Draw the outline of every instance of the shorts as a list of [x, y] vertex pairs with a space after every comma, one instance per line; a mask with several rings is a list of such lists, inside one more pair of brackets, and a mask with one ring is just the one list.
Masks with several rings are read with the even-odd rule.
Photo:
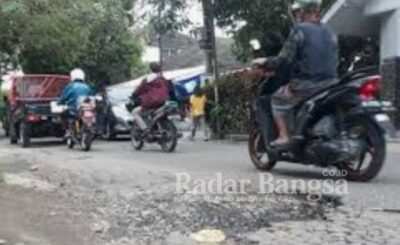
[[292, 112], [295, 106], [296, 106], [304, 100], [310, 97], [314, 94], [336, 83], [336, 80], [328, 80], [326, 81], [317, 82], [307, 81], [295, 81], [291, 82], [287, 85], [280, 88], [272, 97], [272, 106], [274, 113], [286, 115]]

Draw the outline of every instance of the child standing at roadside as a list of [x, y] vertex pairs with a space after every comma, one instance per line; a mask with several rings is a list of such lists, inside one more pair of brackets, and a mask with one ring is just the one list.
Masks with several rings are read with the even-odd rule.
[[197, 88], [195, 92], [190, 98], [190, 108], [192, 123], [190, 140], [194, 140], [194, 139], [196, 135], [196, 131], [200, 128], [204, 130], [205, 141], [209, 141], [208, 134], [208, 128], [206, 124], [205, 117], [205, 111], [207, 100], [207, 98], [201, 88]]

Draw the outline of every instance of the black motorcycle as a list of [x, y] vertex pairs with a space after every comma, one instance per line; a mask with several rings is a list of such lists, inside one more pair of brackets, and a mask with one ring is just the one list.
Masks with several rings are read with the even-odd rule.
[[[351, 181], [369, 181], [378, 175], [385, 161], [386, 153], [385, 131], [379, 125], [377, 118], [389, 118], [388, 113], [393, 112], [394, 108], [390, 102], [384, 102], [374, 99], [367, 101], [361, 95], [367, 91], [372, 92], [377, 91], [378, 81], [376, 75], [376, 69], [367, 68], [349, 74], [337, 83], [324, 88], [296, 106], [292, 120], [292, 138], [289, 144], [285, 146], [274, 147], [269, 144], [277, 137], [277, 130], [274, 122], [270, 104], [271, 100], [267, 94], [266, 98], [267, 104], [265, 109], [268, 115], [269, 138], [264, 141], [259, 129], [256, 117], [254, 117], [253, 128], [249, 141], [249, 150], [252, 162], [260, 170], [267, 171], [272, 169], [278, 161], [316, 165], [322, 167], [335, 167], [347, 174], [346, 178]], [[253, 110], [258, 110], [255, 103]]]
[[139, 127], [136, 122], [132, 122], [131, 129], [131, 138], [132, 146], [137, 150], [141, 150], [144, 146], [145, 143], [154, 144], [159, 144], [165, 152], [169, 153], [175, 151], [178, 141], [179, 135], [176, 127], [173, 122], [168, 117], [177, 113], [178, 109], [178, 103], [170, 101], [168, 101], [160, 108], [156, 110], [147, 111], [142, 114], [143, 118], [149, 126], [149, 132], [143, 132]]

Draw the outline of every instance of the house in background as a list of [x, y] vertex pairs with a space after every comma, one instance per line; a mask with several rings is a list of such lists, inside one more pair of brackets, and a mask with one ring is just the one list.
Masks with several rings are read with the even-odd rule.
[[[324, 16], [322, 21], [332, 28], [338, 35], [357, 36], [374, 36], [379, 37], [380, 43], [381, 65], [381, 71], [383, 79], [384, 94], [384, 98], [392, 100], [400, 113], [400, 0], [337, 0]], [[398, 128], [400, 125], [400, 115], [397, 115], [396, 123]]]

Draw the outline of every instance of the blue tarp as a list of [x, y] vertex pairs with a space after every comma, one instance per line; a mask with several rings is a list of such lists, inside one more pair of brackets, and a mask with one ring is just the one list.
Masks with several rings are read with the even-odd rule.
[[194, 93], [195, 89], [200, 86], [201, 86], [202, 79], [202, 75], [198, 75], [191, 77], [180, 80], [177, 80], [173, 83], [175, 83], [175, 89], [177, 96], [182, 97], [187, 97]]

